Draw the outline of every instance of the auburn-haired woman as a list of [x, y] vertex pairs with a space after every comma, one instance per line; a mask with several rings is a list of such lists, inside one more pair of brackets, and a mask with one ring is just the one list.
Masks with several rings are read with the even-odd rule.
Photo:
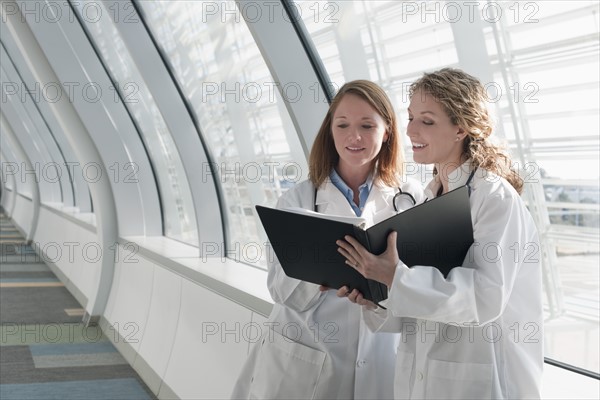
[[[388, 399], [393, 397], [393, 377], [395, 353], [399, 337], [397, 333], [372, 334], [362, 320], [360, 308], [336, 296], [336, 292], [314, 284], [287, 277], [276, 259], [268, 268], [268, 287], [275, 303], [261, 341], [254, 346], [234, 389], [232, 398], [279, 399]], [[309, 163], [309, 180], [300, 183], [281, 196], [277, 208], [300, 207], [321, 213], [363, 217], [369, 227], [424, 199], [419, 182], [406, 180], [402, 175], [403, 160], [395, 113], [388, 97], [380, 87], [369, 81], [359, 80], [346, 83], [336, 95], [318, 133], [311, 151]], [[401, 190], [415, 198], [406, 202], [411, 196], [398, 196], [402, 201], [394, 205], [394, 197]]]

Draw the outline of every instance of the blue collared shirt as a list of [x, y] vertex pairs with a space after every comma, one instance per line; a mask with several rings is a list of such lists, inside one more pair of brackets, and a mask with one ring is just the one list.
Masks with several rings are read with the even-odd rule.
[[368, 197], [373, 183], [373, 178], [370, 174], [365, 182], [359, 188], [359, 206], [353, 201], [354, 195], [353, 191], [343, 180], [339, 175], [335, 169], [332, 169], [330, 176], [331, 181], [340, 191], [346, 198], [357, 216], [361, 216], [363, 209]]

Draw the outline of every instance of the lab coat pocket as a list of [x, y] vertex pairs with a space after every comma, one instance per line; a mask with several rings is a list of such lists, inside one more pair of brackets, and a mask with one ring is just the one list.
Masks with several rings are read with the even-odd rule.
[[274, 331], [269, 331], [263, 338], [258, 361], [250, 387], [250, 399], [313, 399], [326, 357], [325, 353], [294, 341]]
[[410, 388], [411, 375], [413, 368], [414, 354], [404, 352], [397, 350], [394, 380], [394, 399], [406, 399], [410, 398], [411, 389]]
[[457, 362], [442, 361], [438, 360], [429, 360], [427, 368], [427, 376], [425, 384], [426, 390], [426, 398], [431, 399], [490, 399], [492, 394], [492, 382], [493, 368], [492, 364], [484, 364]]

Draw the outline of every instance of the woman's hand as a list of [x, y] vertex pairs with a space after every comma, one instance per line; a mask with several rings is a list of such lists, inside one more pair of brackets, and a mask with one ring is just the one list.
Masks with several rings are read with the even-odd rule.
[[346, 240], [339, 240], [335, 242], [339, 246], [338, 251], [346, 258], [346, 263], [354, 268], [365, 277], [385, 284], [389, 287], [392, 285], [396, 267], [399, 260], [396, 244], [397, 236], [397, 232], [391, 232], [388, 236], [386, 251], [378, 256], [375, 255], [366, 250], [356, 239], [348, 235], [343, 238]]
[[350, 291], [347, 286], [343, 286], [336, 293], [338, 297], [347, 297], [349, 301], [366, 307], [368, 309], [373, 310], [377, 308], [377, 305], [372, 302], [372, 301], [364, 299], [363, 295], [356, 289]]

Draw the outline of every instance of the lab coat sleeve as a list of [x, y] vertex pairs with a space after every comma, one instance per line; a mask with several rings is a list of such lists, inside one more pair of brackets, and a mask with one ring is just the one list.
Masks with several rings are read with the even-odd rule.
[[[270, 294], [275, 302], [286, 306], [298, 312], [306, 311], [318, 303], [323, 293], [320, 290], [318, 285], [288, 277], [283, 270], [276, 256], [270, 247], [268, 247], [269, 255], [267, 284]], [[299, 207], [301, 202], [291, 192], [290, 195], [281, 197], [277, 204], [277, 208], [294, 207]]]
[[532, 220], [518, 194], [506, 185], [498, 185], [494, 190], [480, 190], [471, 195], [471, 210], [474, 227], [474, 242], [462, 266], [453, 268], [446, 279], [437, 269], [431, 266], [416, 266], [409, 268], [401, 262], [397, 265], [395, 274], [388, 299], [382, 303], [394, 316], [411, 317], [447, 323], [474, 323], [483, 324], [495, 320], [503, 311], [511, 294], [515, 278], [521, 268], [538, 268], [539, 261], [535, 260], [531, 263], [524, 262], [524, 248], [532, 244], [539, 246]]

